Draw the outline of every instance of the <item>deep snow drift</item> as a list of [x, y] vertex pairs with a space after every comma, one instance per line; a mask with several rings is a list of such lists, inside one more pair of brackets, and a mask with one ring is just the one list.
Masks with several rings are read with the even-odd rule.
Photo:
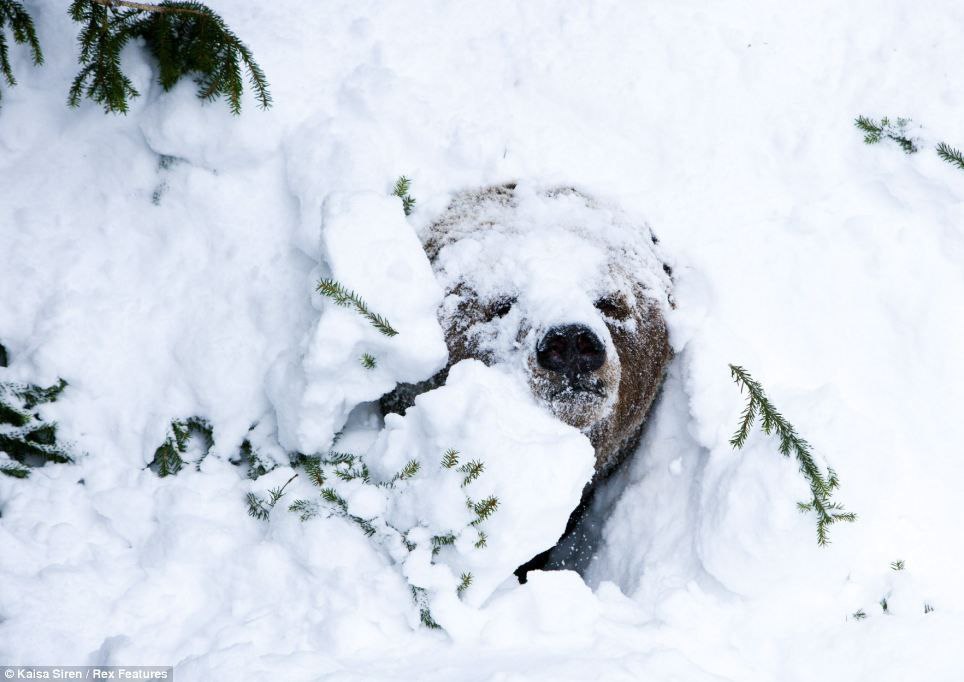
[[[176, 679], [695, 680], [952, 680], [960, 677], [955, 645], [964, 631], [959, 486], [964, 398], [964, 174], [930, 153], [938, 139], [964, 147], [959, 80], [964, 9], [954, 0], [767, 3], [528, 2], [524, 3], [250, 2], [212, 0], [211, 5], [251, 47], [270, 78], [276, 107], [232, 118], [224, 104], [200, 105], [191, 82], [162, 95], [138, 46], [126, 49], [123, 63], [142, 95], [126, 117], [105, 117], [94, 104], [70, 112], [63, 104], [75, 69], [74, 30], [61, 3], [30, 3], [49, 62], [35, 69], [19, 46], [10, 49], [19, 86], [4, 89], [0, 121], [0, 337], [12, 357], [0, 377], [50, 385], [61, 375], [71, 385], [45, 412], [84, 454], [75, 464], [44, 467], [25, 481], [0, 476], [0, 664], [175, 664]], [[440, 367], [445, 357], [429, 321], [438, 286], [404, 254], [456, 190], [514, 179], [577, 184], [652, 223], [674, 265], [676, 310], [669, 321], [677, 358], [636, 459], [609, 488], [600, 548], [582, 579], [573, 572], [536, 573], [525, 586], [501, 585], [481, 607], [459, 602], [452, 635], [420, 627], [408, 580], [386, 551], [340, 515], [302, 520], [280, 507], [264, 522], [246, 515], [244, 496], [285, 484], [292, 472], [282, 467], [253, 482], [231, 461], [248, 432], [261, 453], [283, 462], [282, 446], [325, 447], [346, 416], [350, 425], [338, 446], [364, 453], [376, 445], [378, 420], [352, 403], [373, 399], [387, 384]], [[860, 519], [832, 528], [830, 548], [816, 547], [812, 519], [794, 507], [808, 492], [795, 466], [758, 432], [740, 453], [727, 444], [744, 401], [726, 371], [728, 362], [744, 364], [842, 480], [839, 497]], [[199, 464], [162, 480], [146, 467], [172, 418], [205, 415], [214, 427], [215, 449]], [[341, 277], [420, 343], [397, 347], [313, 291], [319, 277]], [[857, 114], [910, 116], [923, 125], [921, 153], [864, 144], [851, 122]], [[414, 178], [417, 209], [406, 222], [390, 185], [402, 173]], [[364, 215], [379, 242], [358, 254], [346, 217]], [[357, 363], [364, 351], [380, 357], [374, 372]], [[535, 500], [547, 483], [529, 482]]]

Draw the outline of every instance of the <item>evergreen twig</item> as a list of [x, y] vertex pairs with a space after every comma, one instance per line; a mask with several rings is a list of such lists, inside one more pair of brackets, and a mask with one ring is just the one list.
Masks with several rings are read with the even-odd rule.
[[843, 505], [831, 500], [832, 493], [839, 487], [839, 480], [834, 470], [828, 467], [827, 474], [823, 475], [813, 458], [809, 443], [797, 434], [796, 430], [782, 415], [768, 399], [762, 387], [744, 368], [730, 364], [731, 377], [739, 387], [747, 391], [747, 404], [743, 412], [737, 429], [730, 440], [731, 446], [738, 450], [744, 446], [756, 416], [760, 417], [762, 431], [768, 435], [775, 433], [779, 436], [779, 452], [788, 457], [792, 454], [798, 462], [800, 471], [808, 481], [812, 496], [811, 501], [798, 503], [798, 508], [802, 511], [815, 513], [817, 517], [817, 543], [822, 546], [829, 543], [829, 526], [840, 521], [852, 522], [856, 520], [856, 514], [845, 511]]
[[[43, 55], [32, 18], [21, 3], [16, 0], [0, 0], [0, 73], [9, 86], [17, 85], [9, 58], [9, 48], [6, 35], [8, 25], [15, 43], [29, 46], [34, 65], [42, 65], [44, 61]], [[2, 98], [2, 91], [0, 91], [0, 98]]]
[[[57, 383], [49, 387], [13, 382], [0, 382], [0, 453], [5, 453], [9, 459], [0, 460], [0, 473], [14, 478], [25, 478], [29, 476], [29, 467], [42, 465], [48, 462], [65, 463], [72, 461], [68, 448], [58, 442], [57, 423], [42, 420], [36, 408], [41, 405], [55, 401], [68, 384], [61, 378]], [[4, 361], [6, 357], [6, 350], [0, 345]]]
[[200, 466], [200, 461], [204, 459], [210, 451], [213, 445], [213, 429], [208, 421], [196, 416], [185, 419], [176, 419], [171, 422], [167, 437], [155, 452], [152, 467], [156, 466], [156, 471], [159, 477], [164, 477], [177, 474], [183, 467], [185, 463], [184, 458], [192, 439], [199, 438], [203, 443], [203, 452], [196, 464]]
[[863, 141], [867, 144], [877, 144], [883, 139], [888, 139], [897, 143], [907, 155], [917, 152], [918, 148], [913, 140], [906, 135], [907, 126], [911, 123], [911, 119], [899, 117], [893, 122], [887, 116], [877, 122], [870, 118], [860, 115], [853, 121], [856, 127], [865, 133]]
[[306, 521], [318, 515], [318, 506], [316, 502], [304, 499], [297, 499], [288, 507], [289, 511], [299, 514], [301, 521]]
[[401, 199], [404, 213], [407, 217], [413, 212], [416, 201], [417, 200], [410, 195], [411, 179], [403, 175], [396, 180], [392, 194]]
[[376, 358], [372, 355], [366, 352], [362, 355], [360, 360], [363, 367], [367, 369], [375, 369], [377, 366], [377, 362]]
[[[358, 526], [367, 536], [376, 538], [376, 542], [403, 547], [410, 552], [417, 550], [422, 534], [412, 534], [413, 529], [397, 529], [382, 517], [363, 518], [351, 513], [348, 501], [341, 491], [352, 493], [361, 485], [372, 485], [396, 491], [396, 495], [405, 494], [410, 488], [398, 484], [413, 478], [421, 472], [422, 466], [418, 460], [412, 459], [390, 478], [373, 482], [363, 457], [349, 453], [332, 451], [323, 456], [299, 456], [298, 461], [314, 484], [320, 488], [321, 503], [329, 507], [333, 515], [348, 519]], [[428, 540], [433, 558], [446, 547], [454, 546], [465, 531], [472, 530], [475, 534], [475, 548], [485, 548], [488, 538], [482, 527], [484, 521], [497, 511], [500, 501], [493, 494], [477, 502], [465, 495], [466, 507], [474, 513], [474, 519], [462, 528], [433, 528]], [[455, 449], [447, 449], [439, 462], [442, 469], [453, 469], [458, 472], [460, 483], [463, 488], [481, 475], [484, 470], [483, 462], [472, 460], [460, 466], [460, 455]], [[412, 586], [412, 594], [420, 615], [421, 622], [428, 627], [438, 627], [431, 614], [426, 590]], [[304, 521], [317, 516], [320, 503], [308, 499], [297, 499], [287, 508]], [[460, 598], [473, 580], [471, 572], [462, 572], [456, 590]], [[249, 509], [254, 508], [253, 514], [264, 514], [262, 507], [270, 509], [270, 503], [257, 499], [249, 500]], [[427, 527], [421, 521], [418, 526], [420, 530]], [[353, 481], [352, 487], [341, 487]]]
[[471, 572], [463, 572], [460, 577], [460, 583], [457, 588], [457, 594], [460, 598], [464, 593], [471, 585], [473, 580], [473, 576]]
[[950, 147], [947, 143], [941, 142], [936, 146], [936, 151], [939, 157], [946, 162], [951, 164], [964, 171], [964, 154], [956, 148]]
[[266, 520], [276, 505], [285, 494], [285, 490], [288, 486], [299, 475], [295, 474], [282, 486], [271, 489], [267, 492], [268, 496], [267, 500], [253, 493], [249, 492], [246, 496], [249, 515], [259, 520]]
[[443, 455], [442, 461], [441, 463], [444, 468], [453, 468], [459, 463], [459, 452], [450, 448]]
[[14, 461], [4, 461], [0, 463], [0, 474], [2, 474], [10, 477], [23, 479], [29, 477], [30, 470], [18, 462]]
[[465, 474], [461, 486], [465, 487], [480, 476], [484, 469], [484, 463], [474, 460], [464, 464], [458, 468], [458, 471]]
[[337, 305], [344, 307], [354, 307], [356, 311], [364, 317], [380, 332], [386, 336], [393, 337], [399, 333], [390, 325], [387, 319], [371, 311], [361, 297], [353, 291], [348, 289], [333, 279], [322, 279], [317, 286], [317, 291], [330, 299]]
[[67, 103], [75, 108], [84, 96], [102, 105], [106, 112], [127, 113], [131, 99], [140, 95], [121, 68], [120, 52], [132, 40], [141, 38], [157, 62], [159, 84], [167, 92], [183, 77], [194, 73], [200, 99], [210, 101], [224, 96], [233, 114], [240, 114], [243, 88], [243, 71], [247, 71], [249, 83], [261, 108], [266, 109], [272, 104], [266, 77], [248, 48], [215, 12], [200, 2], [165, 0], [157, 4], [117, 0], [73, 0], [69, 11], [72, 19], [83, 26], [79, 35], [81, 69], [71, 85]]

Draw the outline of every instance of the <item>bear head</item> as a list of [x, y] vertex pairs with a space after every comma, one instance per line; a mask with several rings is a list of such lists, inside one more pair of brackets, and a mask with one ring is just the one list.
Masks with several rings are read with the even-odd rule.
[[[657, 393], [671, 354], [664, 314], [671, 304], [670, 271], [657, 253], [656, 240], [647, 226], [638, 224], [614, 207], [607, 206], [572, 188], [537, 188], [508, 184], [464, 192], [455, 197], [445, 212], [421, 232], [423, 246], [446, 293], [439, 314], [450, 354], [449, 366], [469, 357], [524, 374], [533, 393], [557, 418], [585, 432], [596, 450], [596, 476], [608, 474], [636, 446], [647, 413]], [[399, 389], [381, 402], [385, 411], [398, 411], [410, 403], [414, 394], [444, 382], [447, 369], [424, 385]]]

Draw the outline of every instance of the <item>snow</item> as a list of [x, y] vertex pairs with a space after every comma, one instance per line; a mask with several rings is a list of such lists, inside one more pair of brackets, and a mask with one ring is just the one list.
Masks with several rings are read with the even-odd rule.
[[[594, 451], [587, 438], [574, 428], [561, 423], [536, 402], [522, 377], [466, 359], [452, 367], [445, 386], [419, 396], [404, 416], [387, 415], [384, 430], [366, 457], [385, 479], [413, 459], [421, 464], [421, 471], [393, 495], [393, 508], [384, 516], [389, 525], [400, 530], [427, 525], [443, 536], [457, 518], [455, 543], [442, 549], [436, 562], [450, 566], [449, 582], [457, 586], [457, 577], [469, 571], [473, 578], [464, 600], [471, 606], [480, 607], [498, 586], [510, 578], [516, 568], [543, 551], [551, 548], [565, 530], [570, 511], [578, 505], [583, 488], [593, 475]], [[480, 462], [485, 466], [480, 476], [466, 485], [459, 485], [466, 476], [455, 469], [438, 465], [449, 448], [458, 451], [461, 463]], [[493, 496], [499, 501], [497, 510], [478, 527], [470, 526], [475, 516], [466, 506], [466, 495], [476, 503]], [[486, 534], [485, 547], [476, 547], [480, 529]], [[538, 482], [539, 495], [533, 496], [533, 482]], [[417, 587], [428, 588], [436, 585], [413, 582]], [[452, 632], [457, 623], [447, 628], [444, 618], [438, 622]]]
[[[964, 630], [960, 512], [964, 318], [964, 175], [932, 154], [937, 140], [964, 146], [958, 81], [964, 8], [952, 0], [782, 3], [742, 0], [726, 4], [603, 2], [256, 3], [216, 0], [209, 3], [251, 47], [271, 81], [274, 109], [260, 113], [248, 97], [238, 119], [222, 103], [200, 105], [190, 81], [162, 94], [139, 46], [125, 48], [123, 65], [142, 95], [127, 116], [105, 117], [96, 105], [63, 106], [75, 62], [75, 30], [60, 4], [31, 4], [48, 64], [35, 69], [19, 45], [10, 49], [18, 86], [0, 86], [0, 339], [12, 358], [0, 378], [49, 385], [63, 376], [70, 384], [58, 402], [41, 408], [83, 454], [75, 464], [46, 466], [24, 481], [0, 476], [0, 663], [174, 664], [177, 679], [510, 680], [958, 680], [957, 644]], [[451, 633], [420, 627], [406, 576], [388, 551], [337, 514], [302, 521], [283, 506], [315, 490], [300, 476], [266, 522], [246, 515], [244, 496], [284, 485], [293, 472], [284, 465], [253, 482], [231, 461], [246, 436], [277, 463], [286, 447], [324, 447], [348, 420], [338, 447], [361, 453], [386, 444], [368, 402], [393, 381], [429, 375], [445, 361], [430, 310], [441, 294], [414, 240], [460, 190], [511, 180], [540, 186], [573, 185], [650, 223], [674, 269], [676, 307], [669, 319], [676, 359], [638, 455], [604, 490], [599, 550], [583, 572], [534, 573], [524, 587], [501, 581], [486, 600], [433, 604]], [[758, 431], [739, 453], [727, 444], [744, 403], [726, 364], [743, 364], [843, 482], [837, 496], [860, 518], [831, 528], [831, 546], [816, 547], [813, 519], [794, 508], [808, 491], [794, 464]], [[216, 447], [200, 464], [161, 480], [146, 467], [173, 418], [209, 418]], [[851, 122], [857, 114], [912, 117], [922, 151], [909, 157], [892, 145], [866, 146]], [[327, 273], [344, 280], [402, 332], [389, 339], [313, 292]], [[482, 371], [461, 385], [464, 413], [483, 424], [519, 402], [472, 411], [468, 396], [500, 378]], [[429, 451], [414, 431], [444, 425], [442, 408], [388, 422]], [[407, 222], [389, 189], [400, 173], [413, 178], [417, 209]], [[468, 423], [438, 432], [493, 443], [521, 438], [517, 428], [486, 441]], [[349, 502], [361, 514], [390, 503], [360, 490]], [[519, 478], [538, 506], [549, 482]], [[533, 437], [548, 448], [552, 429], [533, 418]], [[357, 363], [363, 351], [379, 357], [375, 371]], [[559, 509], [531, 526], [546, 534]], [[490, 522], [520, 518], [506, 506]], [[421, 565], [430, 573], [450, 570], [445, 562]]]
[[[435, 314], [441, 302], [441, 291], [426, 260], [420, 242], [405, 221], [398, 199], [371, 193], [332, 194], [324, 203], [321, 225], [321, 256], [331, 278], [359, 294], [372, 311], [390, 311], [389, 322], [399, 335], [386, 338], [353, 308], [337, 306], [332, 300], [322, 303], [325, 311], [301, 348], [275, 366], [268, 390], [279, 419], [279, 442], [290, 451], [315, 452], [327, 449], [352, 409], [362, 402], [376, 400], [399, 383], [423, 380], [445, 366], [448, 352]], [[371, 370], [360, 363], [363, 354], [371, 354], [379, 364]]]

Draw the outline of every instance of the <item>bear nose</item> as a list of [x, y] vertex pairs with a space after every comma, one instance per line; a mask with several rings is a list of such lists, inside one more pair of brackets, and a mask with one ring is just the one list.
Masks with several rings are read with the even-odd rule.
[[536, 358], [540, 366], [551, 371], [558, 372], [570, 377], [594, 371], [603, 365], [606, 358], [605, 347], [598, 337], [585, 325], [572, 324], [550, 328], [538, 343]]

